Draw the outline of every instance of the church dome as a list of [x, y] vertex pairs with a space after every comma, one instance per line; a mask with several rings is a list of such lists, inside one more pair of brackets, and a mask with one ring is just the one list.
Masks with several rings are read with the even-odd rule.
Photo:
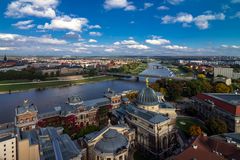
[[148, 87], [147, 87], [143, 89], [142, 89], [137, 98], [137, 100], [138, 104], [148, 106], [157, 105], [159, 103], [157, 94], [156, 93], [152, 88]]
[[101, 152], [102, 153], [117, 153], [123, 149], [126, 149], [128, 145], [128, 141], [126, 137], [125, 137], [121, 134], [117, 132], [117, 131], [113, 129], [109, 129], [106, 133], [104, 133], [103, 137], [100, 141], [96, 143], [95, 148], [96, 150]]

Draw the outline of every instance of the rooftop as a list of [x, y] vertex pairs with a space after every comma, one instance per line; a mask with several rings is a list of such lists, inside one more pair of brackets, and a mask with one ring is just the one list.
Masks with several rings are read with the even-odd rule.
[[216, 106], [222, 110], [224, 110], [229, 113], [230, 113], [235, 116], [240, 116], [240, 95], [227, 93], [201, 93], [197, 95], [196, 98], [200, 100], [212, 103]]
[[240, 95], [238, 94], [221, 93], [205, 93], [208, 95], [220, 100], [225, 102], [228, 103], [229, 103], [236, 106], [239, 105], [240, 105]]
[[148, 111], [138, 108], [132, 104], [130, 104], [123, 106], [123, 109], [127, 112], [131, 114], [135, 115], [142, 118], [147, 121], [151, 123], [156, 124], [163, 122], [169, 119], [167, 116], [161, 115], [163, 114]]
[[108, 131], [103, 134], [103, 138], [99, 141], [96, 143], [95, 148], [96, 150], [101, 152], [102, 153], [116, 153], [122, 150], [127, 148], [128, 146], [128, 142], [127, 138], [115, 130], [113, 129], [109, 129]]
[[139, 74], [142, 75], [158, 76], [161, 77], [173, 77], [175, 76], [173, 72], [167, 68], [156, 62], [152, 63], [150, 63], [148, 64], [148, 68]]
[[30, 100], [24, 100], [23, 104], [16, 107], [16, 114], [22, 114], [26, 112], [38, 112], [37, 107], [33, 104], [28, 101]]
[[208, 159], [215, 160], [234, 159], [239, 159], [240, 154], [240, 150], [236, 147], [233, 145], [216, 139], [210, 138], [206, 136], [199, 136], [193, 141], [192, 145], [187, 148], [181, 153], [172, 159], [177, 160], [183, 160], [181, 159], [187, 160], [191, 160], [195, 159], [200, 160], [204, 160]]
[[34, 130], [21, 133], [21, 138], [24, 139], [29, 139], [31, 145], [32, 144], [39, 144], [40, 151], [41, 155], [40, 155], [43, 160], [47, 159], [51, 159], [66, 160], [76, 157], [80, 154], [80, 150], [76, 145], [70, 138], [69, 136], [65, 134], [61, 134], [62, 130], [58, 129], [60, 128], [55, 128], [50, 127], [46, 128], [42, 128], [38, 130]]

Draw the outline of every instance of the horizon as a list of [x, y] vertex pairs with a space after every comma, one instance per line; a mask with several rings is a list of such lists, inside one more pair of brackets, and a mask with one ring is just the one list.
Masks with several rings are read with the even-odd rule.
[[7, 0], [5, 1], [0, 1], [0, 21], [2, 22], [0, 28], [0, 55], [15, 56], [65, 56], [67, 55], [79, 57], [98, 57], [141, 56], [145, 57], [160, 56], [240, 56], [240, 0], [214, 0], [210, 2], [206, 0], [161, 0], [157, 1], [151, 0], [103, 0], [99, 1], [93, 0], [85, 0], [75, 3], [64, 0], [46, 0], [42, 1], [28, 0]]

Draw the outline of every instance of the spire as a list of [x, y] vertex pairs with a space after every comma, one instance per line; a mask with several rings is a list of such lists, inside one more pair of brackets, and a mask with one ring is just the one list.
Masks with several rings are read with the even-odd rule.
[[146, 86], [149, 87], [149, 78], [147, 76], [146, 81]]
[[7, 57], [5, 53], [4, 58], [4, 62], [7, 62]]

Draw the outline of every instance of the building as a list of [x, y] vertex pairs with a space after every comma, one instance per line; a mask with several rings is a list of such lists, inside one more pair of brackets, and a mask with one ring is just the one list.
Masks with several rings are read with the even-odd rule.
[[201, 93], [194, 97], [194, 105], [195, 107], [202, 116], [207, 119], [207, 118], [212, 117], [218, 117], [226, 122], [229, 130], [231, 131], [240, 133], [240, 95], [235, 94], [221, 93]]
[[[121, 107], [112, 112], [119, 119], [119, 123], [121, 123], [125, 120], [128, 125], [136, 131], [136, 145], [140, 151], [147, 155], [151, 156], [157, 159], [162, 159], [166, 158], [171, 151], [173, 151], [178, 143], [178, 139], [177, 130], [175, 127], [175, 118], [170, 116], [166, 113], [160, 113], [159, 106], [160, 108], [158, 97], [156, 92], [147, 86], [147, 87], [142, 90], [138, 95], [137, 102], [135, 103], [129, 103], [121, 105]], [[172, 109], [169, 110], [172, 111]]]
[[40, 158], [39, 144], [38, 142], [36, 129], [34, 129], [27, 131], [22, 131], [18, 129], [17, 132], [18, 137], [17, 138], [17, 144], [18, 148], [17, 150], [18, 156], [18, 160], [39, 160]]
[[58, 107], [55, 107], [55, 111], [43, 114], [39, 116], [38, 126], [42, 127], [46, 127], [50, 124], [56, 126], [67, 125], [72, 126], [76, 126], [80, 128], [85, 127], [91, 125], [98, 126], [102, 126], [107, 124], [108, 116], [109, 109], [111, 108], [111, 104], [109, 99], [107, 98], [100, 98], [91, 100], [83, 101], [81, 97], [75, 96], [73, 96], [69, 98], [66, 104]]
[[113, 126], [109, 125], [101, 130], [100, 131], [91, 133], [85, 136], [81, 141], [82, 141], [82, 145], [86, 147], [87, 149], [86, 155], [84, 160], [127, 160], [129, 155], [129, 149], [133, 144], [134, 146], [135, 136], [135, 131], [126, 126], [122, 125]]
[[160, 63], [154, 62], [153, 63], [149, 63], [148, 66], [149, 67], [138, 75], [141, 76], [145, 76], [143, 77], [147, 76], [152, 77], [150, 76], [161, 77], [175, 77], [175, 75], [171, 70], [166, 67], [162, 66]]
[[38, 121], [38, 112], [37, 107], [33, 104], [31, 104], [28, 100], [24, 100], [23, 104], [19, 106], [16, 107], [15, 112], [15, 126], [21, 130], [22, 131], [24, 131], [34, 129], [36, 128], [36, 125]]
[[207, 160], [205, 159], [212, 160], [223, 160], [227, 159], [236, 160], [240, 159], [240, 149], [238, 148], [234, 145], [221, 140], [206, 136], [207, 135], [200, 135], [191, 142], [189, 146], [183, 150], [180, 154], [169, 159], [174, 160]]
[[[160, 113], [166, 115], [173, 117], [173, 118], [177, 116], [176, 113], [176, 108], [173, 107], [170, 103], [166, 102], [165, 103], [164, 96], [160, 93], [155, 91], [149, 87], [146, 88], [141, 90], [139, 94], [138, 95], [137, 100], [137, 104], [136, 102], [138, 108], [141, 108], [148, 111]], [[152, 96], [149, 96], [150, 95]]]
[[63, 129], [61, 128], [57, 128], [50, 127], [46, 128], [43, 128], [31, 130], [32, 131], [27, 131], [19, 132], [18, 147], [18, 159], [21, 160], [40, 160], [38, 159], [45, 160], [51, 159], [64, 160], [81, 160], [82, 154], [82, 153], [78, 145], [70, 139], [70, 137], [66, 134], [61, 134], [63, 133]]
[[233, 68], [228, 68], [218, 67], [214, 67], [214, 77], [221, 76], [223, 76], [229, 78], [233, 78]]
[[107, 94], [106, 92], [105, 94], [105, 98], [106, 96], [109, 100], [110, 98], [112, 109], [115, 109], [119, 107], [122, 101], [121, 100], [121, 94], [118, 94], [113, 91], [109, 89], [108, 90]]
[[0, 130], [0, 159], [3, 160], [16, 160], [17, 158], [17, 153], [16, 149], [17, 147], [16, 142], [17, 144], [16, 140], [16, 137], [14, 133], [11, 130], [7, 129], [3, 129], [5, 130]]

